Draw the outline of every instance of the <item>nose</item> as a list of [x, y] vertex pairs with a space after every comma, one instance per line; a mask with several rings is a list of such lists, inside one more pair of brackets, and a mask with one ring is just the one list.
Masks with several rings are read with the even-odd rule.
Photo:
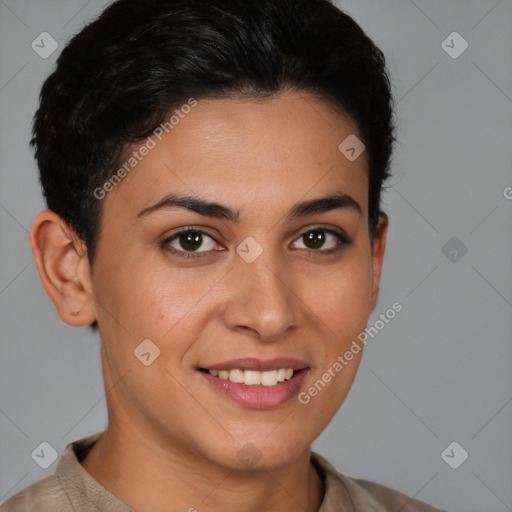
[[248, 263], [239, 257], [236, 258], [235, 267], [228, 275], [228, 281], [229, 292], [222, 308], [222, 314], [224, 322], [228, 328], [244, 333], [249, 333], [262, 341], [272, 342], [281, 339], [299, 326], [302, 318], [300, 299], [294, 287], [294, 283], [284, 261], [279, 260], [278, 255], [270, 255], [270, 251], [264, 251], [254, 262]]

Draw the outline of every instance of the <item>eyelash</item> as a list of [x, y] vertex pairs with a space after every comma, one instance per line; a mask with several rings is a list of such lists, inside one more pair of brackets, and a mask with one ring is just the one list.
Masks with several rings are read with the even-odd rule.
[[[175, 249], [169, 246], [168, 244], [183, 235], [189, 233], [196, 233], [208, 236], [217, 243], [213, 237], [203, 230], [191, 227], [187, 227], [179, 231], [162, 241], [160, 246], [163, 250], [168, 251], [184, 259], [189, 259], [205, 257], [213, 251], [188, 252]], [[321, 253], [322, 254], [330, 254], [338, 252], [344, 247], [349, 245], [353, 242], [348, 236], [328, 228], [320, 226], [308, 229], [300, 234], [294, 241], [311, 232], [318, 231], [333, 235], [337, 240], [337, 247], [326, 250], [318, 249], [317, 250], [311, 249], [301, 249], [309, 255]]]

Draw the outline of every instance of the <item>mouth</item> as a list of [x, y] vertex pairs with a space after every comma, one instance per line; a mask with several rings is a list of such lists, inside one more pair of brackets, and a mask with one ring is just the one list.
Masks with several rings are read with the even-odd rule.
[[214, 389], [243, 406], [257, 409], [277, 407], [290, 400], [298, 394], [301, 384], [309, 370], [307, 363], [295, 359], [281, 358], [270, 360], [262, 360], [250, 358], [234, 360], [199, 368], [197, 369], [205, 379]]
[[304, 369], [282, 368], [264, 371], [250, 370], [244, 370], [240, 368], [225, 370], [209, 370], [201, 368], [199, 371], [207, 372], [211, 376], [216, 377], [222, 380], [228, 380], [233, 383], [243, 384], [246, 386], [275, 386], [291, 379], [298, 373], [305, 370]]

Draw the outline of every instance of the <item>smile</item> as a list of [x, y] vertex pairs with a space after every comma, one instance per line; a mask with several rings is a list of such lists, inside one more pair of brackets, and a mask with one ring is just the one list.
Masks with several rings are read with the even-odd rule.
[[245, 407], [261, 409], [277, 407], [289, 401], [299, 393], [301, 385], [309, 370], [307, 363], [292, 358], [279, 358], [267, 361], [251, 358], [245, 358], [212, 365], [206, 368], [198, 368], [199, 372], [211, 387], [230, 399]]
[[218, 370], [208, 370], [209, 374], [224, 380], [228, 380], [234, 383], [240, 383], [249, 386], [274, 386], [292, 378], [294, 373], [294, 370], [290, 368], [281, 368], [277, 370], [261, 371], [236, 369], [216, 371]]

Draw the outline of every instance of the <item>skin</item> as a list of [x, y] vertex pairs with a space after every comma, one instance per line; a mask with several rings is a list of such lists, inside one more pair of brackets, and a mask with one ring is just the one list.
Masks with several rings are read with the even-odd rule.
[[[100, 237], [92, 269], [87, 260], [86, 247], [60, 217], [45, 209], [35, 218], [30, 235], [40, 277], [63, 322], [80, 327], [98, 321], [102, 343], [101, 352], [109, 418], [108, 430], [80, 464], [108, 490], [137, 511], [161, 511], [198, 509], [258, 512], [262, 510], [317, 511], [325, 494], [322, 481], [310, 462], [310, 446], [333, 417], [344, 400], [355, 377], [362, 351], [305, 406], [295, 398], [278, 407], [267, 410], [243, 407], [212, 388], [196, 369], [238, 357], [294, 357], [307, 361], [309, 369], [300, 391], [307, 390], [347, 349], [365, 327], [377, 301], [388, 223], [383, 213], [372, 245], [368, 228], [368, 165], [365, 153], [351, 163], [337, 148], [349, 134], [358, 133], [349, 118], [306, 93], [288, 92], [262, 102], [243, 100], [203, 100], [104, 198]], [[172, 192], [212, 200], [241, 212], [237, 222], [210, 218], [184, 208], [165, 209], [137, 219], [137, 214]], [[351, 196], [361, 206], [362, 214], [351, 208], [339, 208], [288, 221], [285, 216], [297, 202], [323, 197], [341, 191]], [[187, 225], [206, 231], [198, 258], [185, 259], [161, 247], [163, 241]], [[328, 233], [322, 246], [308, 246], [302, 235], [313, 228], [322, 227], [345, 232], [352, 242], [329, 254], [337, 240]], [[237, 246], [250, 235], [264, 250], [250, 265], [235, 252]], [[132, 352], [146, 338], [160, 348], [160, 356], [147, 367]], [[261, 458], [248, 467], [236, 454], [248, 443], [254, 444]], [[178, 238], [170, 246], [185, 251]]]

